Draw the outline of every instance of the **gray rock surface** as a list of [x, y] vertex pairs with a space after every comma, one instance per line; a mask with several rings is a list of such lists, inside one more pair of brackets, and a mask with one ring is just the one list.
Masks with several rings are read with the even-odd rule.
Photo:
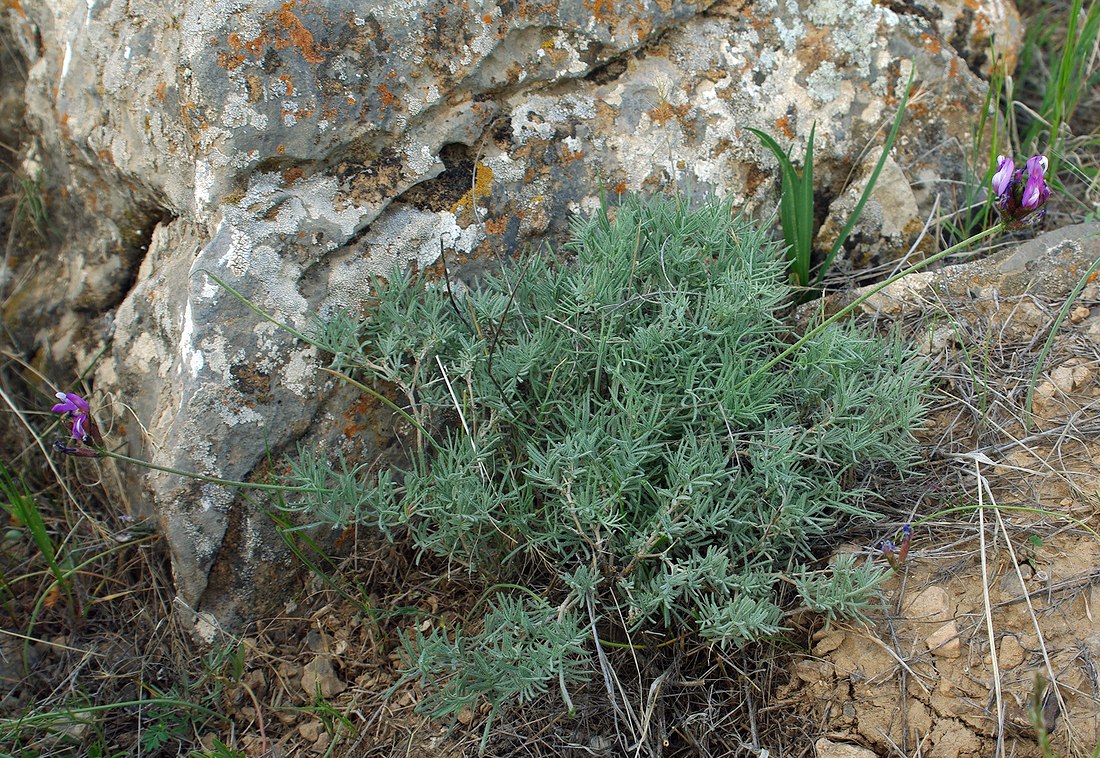
[[[43, 0], [5, 4], [0, 19], [27, 63], [25, 158], [41, 162], [58, 231], [52, 259], [18, 260], [20, 295], [5, 300], [4, 317], [20, 349], [54, 367], [84, 370], [94, 362], [100, 421], [131, 453], [164, 465], [230, 479], [255, 478], [298, 443], [339, 447], [372, 457], [393, 442], [393, 423], [318, 371], [318, 357], [215, 285], [203, 272], [215, 272], [266, 312], [300, 330], [315, 314], [362, 306], [369, 278], [401, 265], [436, 266], [441, 250], [469, 267], [564, 234], [572, 214], [593, 210], [605, 195], [669, 188], [721, 195], [764, 217], [775, 207], [778, 185], [774, 160], [743, 127], [762, 127], [800, 156], [815, 121], [818, 189], [825, 200], [841, 195], [853, 171], [882, 139], [911, 68], [919, 87], [891, 161], [895, 204], [884, 206], [893, 246], [905, 247], [939, 191], [960, 179], [972, 115], [983, 101], [985, 87], [951, 45], [978, 50], [996, 18], [1005, 55], [1014, 56], [1020, 33], [1012, 4], [995, 0], [958, 7], [863, 0], [577, 1], [404, 0], [387, 4], [329, 0], [185, 0], [169, 5], [142, 0]], [[286, 559], [257, 500], [214, 484], [120, 469], [132, 509], [158, 514], [172, 549], [180, 608], [204, 629], [236, 623], [276, 596]]]
[[[941, 299], [968, 298], [974, 300], [994, 301], [999, 298], [1018, 298], [1025, 295], [1054, 299], [1065, 298], [1100, 257], [1100, 222], [1073, 225], [1046, 233], [973, 262], [932, 271], [920, 272], [905, 277], [868, 298], [860, 307], [868, 314], [893, 317], [903, 314], [915, 314], [932, 307]], [[867, 290], [856, 290], [831, 299], [826, 312], [835, 312]]]

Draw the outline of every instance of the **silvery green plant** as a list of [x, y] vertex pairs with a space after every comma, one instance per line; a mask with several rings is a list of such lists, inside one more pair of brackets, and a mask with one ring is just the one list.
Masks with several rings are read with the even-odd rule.
[[[495, 709], [558, 685], [568, 703], [569, 684], [585, 677], [598, 640], [642, 630], [696, 634], [720, 646], [737, 646], [783, 630], [783, 594], [788, 586], [804, 605], [832, 616], [865, 611], [882, 571], [845, 563], [823, 568], [815, 554], [841, 522], [876, 517], [867, 484], [870, 471], [903, 472], [915, 461], [912, 430], [922, 419], [927, 378], [923, 364], [896, 340], [871, 336], [849, 325], [821, 325], [802, 336], [792, 351], [790, 328], [776, 315], [792, 298], [781, 253], [763, 232], [717, 201], [691, 207], [680, 197], [630, 200], [575, 224], [574, 239], [559, 256], [539, 253], [460, 295], [445, 283], [400, 271], [374, 285], [371, 313], [361, 321], [344, 314], [324, 324], [311, 341], [332, 353], [332, 370], [391, 403], [418, 444], [404, 469], [367, 475], [337, 459], [330, 474], [321, 473], [319, 454], [304, 451], [287, 484], [307, 493], [337, 481], [329, 496], [347, 501], [309, 510], [316, 522], [326, 513], [378, 528], [390, 539], [408, 539], [420, 553], [437, 556], [490, 586], [481, 614], [459, 629], [412, 633], [404, 644], [409, 670], [438, 694], [427, 705], [440, 716], [482, 697]], [[349, 473], [360, 477], [360, 489], [345, 486]]]

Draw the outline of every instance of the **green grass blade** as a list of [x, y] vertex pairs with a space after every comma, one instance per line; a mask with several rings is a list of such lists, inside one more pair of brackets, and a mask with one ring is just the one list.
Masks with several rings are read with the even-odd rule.
[[57, 551], [35, 502], [24, 487], [17, 485], [4, 464], [0, 463], [0, 491], [8, 501], [2, 506], [13, 518], [27, 529], [39, 551], [45, 559], [51, 573], [58, 582], [64, 583], [65, 573], [57, 561]]
[[[810, 252], [803, 243], [800, 231], [801, 222], [798, 207], [798, 199], [801, 194], [799, 174], [795, 172], [789, 156], [770, 135], [757, 129], [746, 127], [747, 130], [757, 135], [757, 139], [768, 149], [779, 163], [780, 175], [782, 179], [779, 202], [779, 221], [783, 228], [783, 240], [787, 245], [787, 260], [791, 263], [792, 272], [797, 278], [799, 261], [809, 260]], [[813, 221], [813, 209], [809, 216]], [[805, 284], [803, 280], [797, 284]]]
[[813, 246], [814, 206], [813, 163], [813, 153], [816, 122], [812, 126], [808, 140], [803, 163], [803, 171], [798, 189], [795, 211], [798, 215], [799, 253], [796, 265], [799, 286], [807, 286], [810, 281], [810, 271]]

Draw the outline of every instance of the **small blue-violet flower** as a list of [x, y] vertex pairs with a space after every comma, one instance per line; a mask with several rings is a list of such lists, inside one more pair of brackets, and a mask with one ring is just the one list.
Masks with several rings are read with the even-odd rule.
[[1045, 173], [1049, 165], [1046, 156], [1036, 155], [1028, 159], [1023, 168], [1016, 169], [1012, 159], [1005, 156], [999, 156], [997, 170], [992, 178], [991, 184], [995, 197], [996, 205], [1003, 221], [1009, 229], [1018, 229], [1037, 224], [1045, 215], [1044, 205], [1051, 195], [1051, 191], [1045, 180]]
[[881, 552], [891, 567], [896, 572], [900, 572], [900, 564], [898, 563], [895, 544], [891, 541], [883, 541], [881, 548]]
[[912, 535], [912, 526], [906, 523], [902, 528], [901, 533], [901, 538], [898, 544], [889, 540], [882, 543], [881, 550], [888, 563], [895, 572], [900, 573], [908, 553], [910, 546]]

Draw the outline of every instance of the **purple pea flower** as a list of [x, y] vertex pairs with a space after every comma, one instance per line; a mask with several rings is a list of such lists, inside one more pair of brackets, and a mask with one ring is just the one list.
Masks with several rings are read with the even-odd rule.
[[999, 197], [1006, 193], [1010, 185], [1015, 167], [1012, 159], [1003, 155], [998, 157], [998, 168], [992, 179], [992, 185], [995, 195]]
[[87, 421], [90, 410], [89, 406], [85, 400], [74, 393], [67, 393], [57, 392], [56, 397], [62, 401], [51, 408], [52, 412], [65, 414], [71, 422], [71, 431], [74, 438], [83, 442], [87, 436]]
[[1012, 159], [1004, 156], [998, 156], [998, 168], [992, 179], [991, 183], [996, 199], [996, 205], [1007, 228], [1012, 229], [1025, 228], [1041, 221], [1045, 214], [1044, 205], [1052, 193], [1045, 181], [1045, 173], [1048, 167], [1047, 157], [1040, 155], [1035, 155], [1028, 159], [1024, 167], [1017, 170]]
[[1022, 194], [1021, 203], [1022, 207], [1030, 211], [1034, 211], [1046, 202], [1051, 193], [1043, 178], [1048, 165], [1046, 157], [1041, 155], [1037, 155], [1027, 160], [1026, 167], [1028, 177]]
[[51, 408], [51, 412], [64, 414], [69, 426], [72, 437], [82, 443], [86, 443], [90, 440], [96, 447], [102, 445], [102, 437], [90, 413], [90, 408], [87, 402], [80, 396], [74, 393], [67, 393], [57, 392], [56, 397], [63, 402], [56, 404]]

